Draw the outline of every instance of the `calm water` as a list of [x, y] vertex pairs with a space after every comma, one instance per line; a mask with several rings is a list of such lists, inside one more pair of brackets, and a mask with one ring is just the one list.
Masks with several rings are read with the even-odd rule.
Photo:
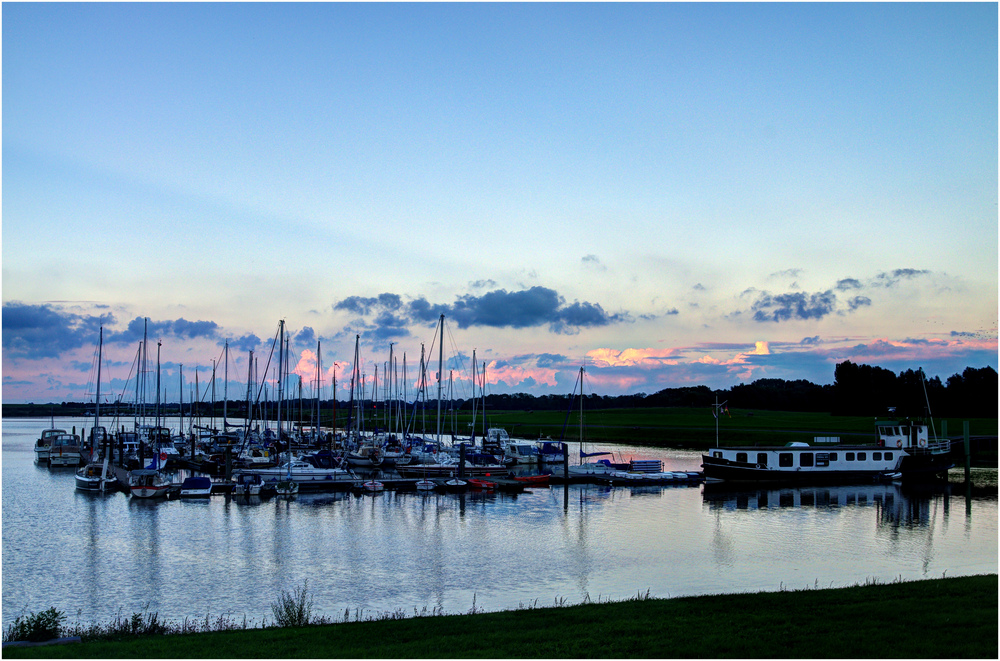
[[[6, 419], [2, 431], [2, 586], [4, 623], [23, 612], [56, 607], [82, 622], [102, 622], [146, 607], [171, 620], [228, 614], [260, 623], [283, 589], [290, 591], [307, 580], [316, 612], [335, 617], [360, 608], [367, 613], [439, 609], [449, 613], [515, 608], [521, 605], [626, 598], [648, 591], [657, 597], [850, 585], [868, 580], [890, 581], [997, 572], [997, 498], [964, 498], [959, 487], [916, 495], [893, 485], [736, 492], [698, 486], [615, 488], [582, 485], [538, 490], [512, 495], [385, 493], [375, 496], [317, 494], [243, 504], [219, 495], [199, 502], [135, 500], [122, 493], [103, 495], [75, 491], [73, 471], [34, 466], [33, 443], [49, 419]], [[701, 456], [691, 452], [621, 448], [622, 457], [662, 458], [669, 470], [698, 470]], [[82, 427], [84, 419], [55, 419], [59, 428]]]

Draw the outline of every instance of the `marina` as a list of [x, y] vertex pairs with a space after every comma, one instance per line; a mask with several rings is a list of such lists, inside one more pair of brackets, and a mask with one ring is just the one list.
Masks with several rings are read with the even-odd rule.
[[[819, 486], [736, 486], [702, 482], [613, 485], [601, 483], [533, 484], [505, 491], [499, 478], [484, 478], [498, 487], [454, 491], [421, 487], [416, 478], [403, 490], [381, 475], [382, 491], [302, 491], [294, 496], [233, 494], [215, 490], [207, 497], [133, 498], [120, 491], [100, 493], [75, 488], [75, 469], [44, 467], [35, 462], [34, 445], [49, 419], [7, 419], [3, 421], [3, 614], [5, 621], [20, 613], [55, 606], [81, 622], [104, 621], [146, 609], [168, 619], [228, 615], [261, 623], [281, 592], [308, 583], [317, 611], [331, 616], [358, 609], [369, 615], [386, 612], [495, 610], [589, 600], [626, 599], [642, 591], [659, 597], [812, 587], [996, 572], [997, 555], [997, 492], [965, 496], [961, 486], [938, 485], [915, 490], [897, 482]], [[700, 472], [701, 453], [647, 448], [587, 446], [587, 451], [610, 451], [615, 464], [631, 458], [662, 463], [663, 472]], [[58, 428], [80, 430], [92, 420], [56, 419]], [[179, 489], [190, 470], [166, 471]], [[577, 456], [581, 446], [570, 443], [570, 455]]]

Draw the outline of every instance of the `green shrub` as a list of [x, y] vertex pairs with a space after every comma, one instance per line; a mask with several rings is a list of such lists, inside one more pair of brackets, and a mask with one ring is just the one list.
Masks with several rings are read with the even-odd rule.
[[60, 637], [60, 633], [65, 614], [52, 607], [48, 609], [37, 613], [33, 612], [26, 616], [20, 615], [16, 617], [14, 622], [4, 631], [3, 642], [18, 641], [43, 642]]

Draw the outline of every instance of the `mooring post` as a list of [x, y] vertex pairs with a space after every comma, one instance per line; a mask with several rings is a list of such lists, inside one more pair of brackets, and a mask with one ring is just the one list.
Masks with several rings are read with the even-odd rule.
[[568, 446], [566, 442], [561, 443], [563, 458], [563, 474], [564, 480], [568, 483], [569, 476], [568, 469], [569, 464], [568, 453]]
[[225, 478], [227, 482], [231, 480], [232, 472], [232, 457], [231, 446], [227, 445], [224, 452], [225, 460]]
[[464, 478], [465, 470], [466, 450], [466, 446], [464, 442], [460, 442], [459, 462], [457, 476], [460, 479]]
[[971, 457], [969, 421], [963, 421], [963, 441], [965, 460], [965, 481], [967, 485], [971, 482]]

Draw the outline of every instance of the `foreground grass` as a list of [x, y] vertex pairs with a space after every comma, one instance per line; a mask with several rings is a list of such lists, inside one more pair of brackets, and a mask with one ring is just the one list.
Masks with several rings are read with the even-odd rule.
[[94, 642], [30, 648], [4, 648], [6, 658], [586, 658], [998, 658], [998, 575], [989, 575], [831, 589], [659, 599], [638, 598], [624, 602], [344, 624], [147, 637], [123, 642]]

